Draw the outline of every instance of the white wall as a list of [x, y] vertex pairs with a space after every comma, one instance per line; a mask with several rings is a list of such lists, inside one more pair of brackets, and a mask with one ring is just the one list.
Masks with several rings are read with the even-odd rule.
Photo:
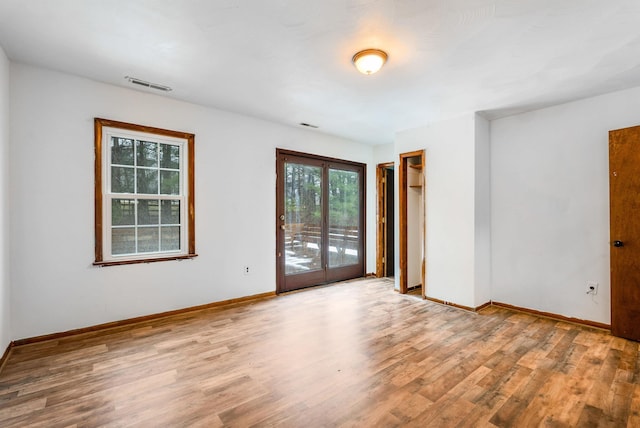
[[9, 149], [10, 131], [9, 127], [10, 113], [9, 104], [10, 72], [10, 63], [4, 51], [0, 46], [0, 356], [11, 342], [12, 336], [10, 318], [11, 311], [10, 300], [11, 293], [10, 286], [10, 257], [9, 236], [10, 232], [9, 219]]
[[[12, 220], [12, 306], [13, 338], [23, 338], [275, 290], [275, 151], [277, 147], [368, 163], [368, 183], [376, 183], [372, 147], [306, 130], [286, 127], [238, 115], [24, 65], [11, 64], [12, 184], [11, 207], [15, 215]], [[98, 268], [93, 266], [93, 117], [98, 117], [196, 133], [196, 249], [199, 257], [192, 260]], [[375, 186], [369, 186], [367, 194], [367, 272], [375, 271]], [[246, 277], [242, 273], [242, 265], [250, 265], [252, 273]]]
[[[472, 114], [397, 133], [395, 144], [396, 158], [402, 153], [425, 149], [426, 211], [426, 292], [427, 296], [471, 307], [475, 306], [474, 288], [475, 272], [475, 154], [475, 116]], [[399, 249], [396, 245], [396, 266], [399, 265]], [[396, 288], [400, 280], [396, 274]], [[396, 200], [396, 215], [399, 206]]]
[[[635, 88], [501, 119], [491, 122], [492, 272], [492, 299], [497, 301], [548, 312], [610, 324], [608, 161], [608, 131], [640, 124], [640, 88]], [[586, 283], [589, 279], [599, 283], [599, 294], [594, 297], [586, 294]]]
[[477, 307], [491, 301], [491, 200], [490, 193], [491, 189], [490, 182], [491, 173], [490, 128], [489, 122], [476, 114], [475, 119], [475, 244], [475, 275], [474, 306]]
[[375, 164], [385, 163], [392, 162], [398, 162], [395, 156], [394, 147], [394, 143], [389, 143], [391, 144], [377, 145], [373, 147], [373, 156]]

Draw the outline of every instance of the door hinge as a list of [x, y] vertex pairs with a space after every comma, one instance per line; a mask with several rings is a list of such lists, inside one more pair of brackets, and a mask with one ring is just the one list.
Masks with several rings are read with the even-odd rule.
[[385, 217], [382, 217], [381, 220], [382, 223], [385, 223]]
[[385, 262], [385, 258], [383, 256], [381, 261], [382, 261], [383, 264]]

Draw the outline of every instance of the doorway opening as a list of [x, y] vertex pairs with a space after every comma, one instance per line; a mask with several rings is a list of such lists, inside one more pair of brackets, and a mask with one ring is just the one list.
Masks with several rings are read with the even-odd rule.
[[365, 256], [365, 187], [366, 165], [359, 163], [278, 149], [276, 153], [276, 257], [277, 289], [278, 293], [364, 276]]
[[394, 162], [377, 164], [377, 241], [376, 264], [376, 275], [378, 278], [385, 277], [394, 277], [395, 271], [395, 217], [394, 213], [395, 205], [395, 191]]
[[426, 295], [425, 270], [425, 207], [424, 150], [400, 154], [399, 173], [399, 240], [400, 248], [399, 279], [400, 293], [420, 294], [424, 299]]

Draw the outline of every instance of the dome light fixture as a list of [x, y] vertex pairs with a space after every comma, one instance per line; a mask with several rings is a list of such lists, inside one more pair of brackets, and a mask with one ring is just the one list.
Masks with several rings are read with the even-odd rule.
[[381, 68], [387, 60], [388, 56], [384, 51], [376, 49], [366, 49], [356, 53], [353, 57], [352, 60], [357, 70], [364, 74], [369, 75], [375, 73], [381, 69]]

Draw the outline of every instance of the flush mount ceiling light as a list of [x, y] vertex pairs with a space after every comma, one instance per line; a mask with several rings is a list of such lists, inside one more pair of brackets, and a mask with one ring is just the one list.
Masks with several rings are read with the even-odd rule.
[[361, 73], [369, 75], [378, 72], [386, 61], [389, 56], [384, 51], [376, 49], [366, 49], [355, 54], [352, 59], [355, 66]]

